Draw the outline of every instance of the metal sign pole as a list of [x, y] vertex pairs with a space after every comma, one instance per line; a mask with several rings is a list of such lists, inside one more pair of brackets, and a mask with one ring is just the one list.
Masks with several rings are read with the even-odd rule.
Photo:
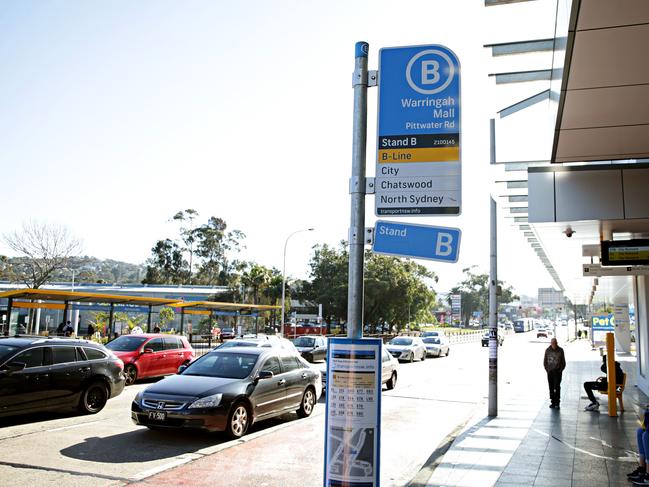
[[348, 290], [347, 337], [352, 338], [358, 338], [362, 337], [363, 324], [364, 248], [366, 160], [367, 118], [368, 59], [369, 44], [365, 42], [357, 42], [355, 46], [355, 69], [353, 75], [354, 100], [353, 117], [352, 175], [350, 182], [351, 206], [351, 219], [349, 235], [349, 267]]
[[490, 255], [490, 274], [489, 297], [489, 382], [488, 416], [492, 417], [497, 416], [498, 412], [497, 363], [498, 363], [497, 316], [498, 312], [497, 305], [497, 236], [496, 203], [492, 197], [490, 201], [491, 224]]

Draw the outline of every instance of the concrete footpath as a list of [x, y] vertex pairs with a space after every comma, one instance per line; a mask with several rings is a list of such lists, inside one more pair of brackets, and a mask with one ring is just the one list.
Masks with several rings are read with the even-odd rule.
[[443, 455], [439, 451], [411, 485], [435, 487], [449, 486], [466, 487], [515, 486], [605, 486], [630, 485], [625, 476], [637, 466], [635, 431], [638, 426], [639, 413], [649, 401], [635, 386], [636, 360], [633, 356], [617, 356], [627, 376], [627, 385], [624, 393], [625, 413], [618, 412], [618, 418], [608, 416], [606, 396], [600, 395], [601, 412], [588, 412], [583, 409], [589, 402], [583, 389], [583, 382], [600, 376], [601, 357], [598, 350], [592, 351], [588, 341], [580, 340], [564, 346], [568, 364], [563, 376], [561, 410], [549, 409], [547, 382], [544, 374], [532, 373], [528, 383], [500, 394], [499, 415], [492, 419], [487, 417], [486, 407], [472, 419]]

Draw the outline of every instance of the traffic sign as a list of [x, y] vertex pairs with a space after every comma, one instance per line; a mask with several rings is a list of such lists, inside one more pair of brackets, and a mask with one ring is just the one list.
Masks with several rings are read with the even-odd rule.
[[381, 254], [419, 258], [453, 263], [458, 261], [459, 254], [461, 233], [460, 229], [443, 227], [400, 223], [384, 221], [377, 221], [374, 232], [373, 251]]
[[379, 90], [375, 212], [377, 216], [389, 215], [404, 216], [457, 215], [461, 213], [460, 81], [460, 67], [458, 59], [452, 51], [441, 45], [386, 48], [379, 50]]

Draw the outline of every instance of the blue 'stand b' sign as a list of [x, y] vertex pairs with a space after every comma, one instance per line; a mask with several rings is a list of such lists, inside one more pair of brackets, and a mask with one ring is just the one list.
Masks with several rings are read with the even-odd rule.
[[373, 249], [375, 253], [424, 259], [453, 263], [457, 262], [459, 256], [461, 229], [453, 228], [391, 222], [378, 220], [375, 225]]

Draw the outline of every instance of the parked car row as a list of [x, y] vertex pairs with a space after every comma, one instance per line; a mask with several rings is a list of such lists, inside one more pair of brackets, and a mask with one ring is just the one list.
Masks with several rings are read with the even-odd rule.
[[[247, 336], [228, 340], [198, 358], [186, 337], [166, 334], [122, 335], [105, 346], [89, 341], [70, 338], [26, 337], [0, 337], [0, 416], [74, 408], [84, 413], [93, 414], [102, 410], [109, 399], [119, 395], [125, 386], [143, 378], [167, 376], [137, 394], [131, 406], [131, 417], [134, 423], [154, 429], [182, 428], [224, 431], [232, 438], [239, 438], [256, 422], [295, 410], [300, 417], [310, 416], [326, 382], [327, 338], [319, 336], [302, 336], [292, 341], [272, 335]], [[426, 332], [423, 337], [396, 337], [382, 349], [382, 382], [389, 389], [396, 388], [399, 361], [425, 360], [427, 356], [449, 355], [448, 339], [440, 332]]]

